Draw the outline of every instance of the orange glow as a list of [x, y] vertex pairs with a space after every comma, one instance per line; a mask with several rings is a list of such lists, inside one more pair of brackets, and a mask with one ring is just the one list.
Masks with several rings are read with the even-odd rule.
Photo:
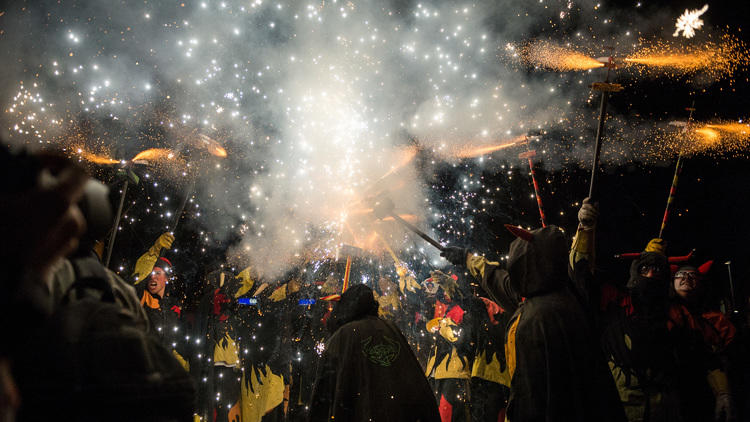
[[530, 65], [561, 71], [573, 71], [586, 70], [603, 67], [606, 65], [597, 60], [582, 53], [545, 41], [537, 41], [524, 46], [521, 50], [521, 55], [524, 62]]
[[209, 148], [209, 152], [214, 155], [218, 157], [224, 158], [227, 157], [227, 153], [225, 149], [222, 147], [218, 145], [217, 145], [213, 148]]
[[353, 209], [348, 211], [347, 214], [351, 216], [353, 216], [366, 215], [374, 212], [374, 208], [361, 208], [359, 209]]
[[478, 147], [474, 146], [463, 146], [458, 152], [453, 155], [458, 158], [472, 158], [491, 153], [496, 151], [514, 146], [526, 142], [527, 139], [525, 135], [522, 135], [495, 145], [481, 146]]
[[687, 74], [700, 72], [709, 77], [719, 78], [731, 75], [741, 66], [748, 64], [748, 54], [745, 45], [730, 35], [723, 35], [718, 42], [710, 41], [700, 44], [683, 45], [665, 41], [659, 41], [647, 44], [625, 58], [624, 62], [631, 65], [641, 65], [641, 70], [646, 73], [674, 75]]
[[417, 147], [410, 147], [397, 150], [396, 162], [389, 171], [384, 174], [379, 180], [384, 179], [402, 168], [412, 161], [415, 157], [417, 153]]
[[638, 57], [637, 56], [625, 58], [625, 62], [661, 67], [669, 67], [679, 69], [685, 71], [694, 71], [703, 68], [709, 67], [719, 63], [715, 54], [711, 52], [702, 52], [691, 54], [651, 54]]
[[[398, 216], [402, 218], [404, 220], [409, 222], [414, 223], [418, 221], [418, 217], [416, 215], [410, 214], [398, 214]], [[395, 219], [391, 216], [390, 216], [383, 218], [382, 222], [383, 221], [395, 221]]]
[[78, 155], [82, 158], [93, 163], [98, 164], [116, 164], [120, 162], [120, 161], [109, 157], [95, 154], [87, 151], [82, 148], [76, 148], [75, 150]]
[[215, 156], [223, 158], [227, 157], [227, 151], [216, 141], [208, 136], [203, 134], [198, 134], [199, 137], [203, 144], [210, 153]]
[[158, 148], [151, 148], [143, 151], [137, 154], [131, 161], [135, 162], [140, 161], [157, 161], [162, 160], [173, 159], [175, 156], [174, 152], [168, 149]]
[[713, 143], [717, 141], [719, 137], [719, 133], [715, 130], [708, 127], [704, 127], [695, 130], [695, 133], [701, 135], [703, 142], [709, 143]]
[[705, 126], [706, 128], [717, 129], [717, 130], [729, 132], [736, 135], [746, 135], [750, 134], [750, 125], [741, 123], [728, 123], [724, 124], [709, 124]]

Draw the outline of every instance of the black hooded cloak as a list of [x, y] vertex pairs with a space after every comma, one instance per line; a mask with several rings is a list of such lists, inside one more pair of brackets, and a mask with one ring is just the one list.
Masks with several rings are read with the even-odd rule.
[[598, 347], [598, 340], [589, 327], [589, 321], [572, 289], [572, 283], [567, 277], [567, 240], [558, 227], [551, 226], [532, 231], [532, 240], [516, 239], [511, 243], [507, 271], [492, 265], [487, 265], [481, 285], [494, 301], [512, 314], [506, 334], [506, 358], [511, 374], [510, 395], [506, 418], [511, 421], [624, 421], [625, 417], [612, 378]]
[[328, 341], [320, 362], [313, 392], [309, 421], [333, 420], [340, 421], [413, 421], [431, 422], [440, 420], [435, 399], [418, 363], [405, 338], [394, 323], [377, 318], [378, 305], [370, 288], [364, 285], [354, 285], [344, 293], [329, 323], [335, 331]]

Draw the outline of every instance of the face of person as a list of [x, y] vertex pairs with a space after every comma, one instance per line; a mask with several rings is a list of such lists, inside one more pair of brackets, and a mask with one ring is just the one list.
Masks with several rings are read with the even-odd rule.
[[661, 274], [661, 272], [659, 268], [655, 266], [649, 265], [645, 265], [639, 268], [639, 273], [642, 277], [651, 278], [658, 278]]
[[683, 270], [676, 273], [674, 277], [674, 290], [681, 298], [686, 298], [695, 292], [699, 283], [698, 273], [693, 270]]
[[166, 273], [162, 268], [158, 267], [154, 267], [150, 276], [147, 287], [149, 292], [154, 295], [159, 295], [157, 296], [163, 297], [166, 285], [167, 279]]

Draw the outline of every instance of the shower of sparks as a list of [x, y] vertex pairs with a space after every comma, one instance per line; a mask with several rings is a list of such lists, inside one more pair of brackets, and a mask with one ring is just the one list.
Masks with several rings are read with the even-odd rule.
[[688, 126], [671, 124], [681, 128], [677, 131], [669, 131], [658, 137], [659, 141], [665, 148], [660, 152], [667, 155], [676, 153], [687, 154], [707, 154], [711, 156], [728, 156], [745, 153], [750, 145], [750, 125], [741, 121], [726, 122], [702, 123], [698, 122], [692, 123]]
[[684, 13], [678, 18], [675, 24], [676, 29], [672, 37], [678, 37], [681, 31], [684, 38], [692, 38], [695, 34], [695, 30], [700, 29], [704, 23], [700, 18], [708, 9], [708, 3], [700, 9], [688, 10], [687, 8]]
[[[467, 176], [478, 168], [494, 172], [503, 163], [489, 162], [491, 153], [526, 141], [513, 135], [541, 127], [564, 131], [573, 139], [581, 139], [590, 126], [586, 100], [570, 94], [592, 82], [587, 72], [606, 66], [592, 56], [608, 42], [602, 35], [614, 28], [604, 7], [586, 11], [567, 1], [556, 11], [545, 2], [516, 2], [518, 9], [507, 15], [527, 16], [531, 22], [501, 31], [486, 18], [502, 8], [498, 2], [456, 4], [452, 2], [380, 3], [333, 0], [315, 3], [226, 0], [222, 2], [149, 2], [135, 8], [116, 2], [102, 9], [96, 1], [83, 1], [70, 8], [45, 0], [11, 13], [1, 41], [24, 70], [13, 74], [1, 121], [10, 143], [88, 152], [98, 161], [115, 165], [114, 152], [156, 150], [132, 160], [170, 171], [143, 175], [156, 192], [186, 176], [188, 163], [179, 159], [189, 146], [226, 160], [205, 160], [191, 215], [219, 239], [238, 233], [243, 237], [235, 252], [262, 263], [267, 275], [307, 253], [330, 257], [352, 235], [368, 246], [375, 226], [397, 252], [409, 251], [406, 261], [439, 264], [414, 249], [414, 239], [394, 221], [375, 221], [367, 210], [370, 197], [387, 192], [397, 204], [399, 214], [416, 216], [413, 222], [426, 231], [439, 230], [442, 242], [466, 236], [475, 226], [468, 216], [491, 211], [502, 215], [493, 190], [478, 176]], [[653, 47], [628, 57], [637, 71], [680, 74], [709, 70], [722, 77], [734, 71], [742, 47], [738, 42], [725, 49], [723, 40], [693, 63], [685, 56], [702, 52]], [[536, 41], [514, 47], [530, 33], [545, 33], [550, 23], [564, 38], [575, 42]], [[458, 181], [455, 186], [433, 181], [429, 170], [447, 165]], [[569, 73], [558, 75], [518, 71], [518, 57], [527, 65]], [[169, 221], [166, 202], [142, 207]], [[514, 60], [509, 64], [497, 56], [503, 47]], [[40, 10], [49, 24], [35, 30]], [[540, 149], [540, 161], [557, 158]], [[509, 164], [502, 173], [510, 181], [513, 166]], [[584, 31], [571, 22], [592, 22]], [[557, 162], [576, 162], [578, 157], [565, 157]], [[206, 236], [206, 245], [220, 244]], [[223, 216], [209, 222], [208, 214]]]
[[527, 44], [521, 48], [521, 59], [528, 65], [564, 72], [586, 70], [603, 67], [605, 65], [599, 61], [584, 54], [567, 47], [560, 46], [544, 40], [538, 40]]
[[716, 79], [732, 75], [741, 66], [748, 65], [748, 52], [743, 43], [728, 35], [724, 35], [719, 42], [707, 42], [702, 44], [685, 46], [673, 44], [665, 41], [650, 43], [624, 58], [626, 64], [641, 66], [645, 73], [656, 75], [665, 74], [673, 76], [700, 73]]
[[460, 158], [473, 158], [492, 153], [493, 152], [522, 144], [528, 141], [526, 135], [522, 135], [498, 144], [481, 146], [472, 146], [468, 145], [463, 147], [455, 153], [455, 157]]
[[96, 164], [101, 164], [105, 165], [110, 164], [117, 164], [121, 161], [113, 158], [90, 152], [81, 147], [75, 147], [71, 150], [83, 159]]
[[134, 162], [146, 161], [153, 162], [166, 160], [170, 160], [175, 158], [174, 152], [168, 149], [158, 148], [152, 148], [141, 152], [134, 156], [131, 161]]

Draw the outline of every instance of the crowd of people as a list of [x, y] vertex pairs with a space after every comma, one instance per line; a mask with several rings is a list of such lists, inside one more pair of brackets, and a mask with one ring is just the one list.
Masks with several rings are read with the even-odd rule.
[[445, 247], [441, 255], [451, 264], [420, 277], [397, 263], [397, 280], [357, 260], [352, 264], [371, 272], [368, 283], [344, 283], [336, 262], [328, 262], [319, 281], [300, 276], [303, 271], [291, 271], [281, 280], [266, 280], [249, 267], [235, 273], [224, 266], [206, 274], [196, 297], [190, 301], [173, 291], [176, 270], [168, 256], [175, 235], [164, 232], [138, 260], [127, 280], [102, 266], [96, 244], [106, 235], [97, 221], [111, 222], [111, 212], [95, 197], [102, 187], [74, 163], [54, 157], [14, 156], [0, 149], [2, 179], [23, 181], [4, 185], [0, 210], [4, 222], [33, 221], [31, 225], [3, 224], [1, 316], [6, 335], [0, 353], [0, 421], [61, 419], [65, 420], [340, 421], [726, 421], [746, 419], [743, 331], [708, 298], [706, 281], [712, 262], [693, 262], [692, 257], [669, 257], [663, 239], [653, 239], [634, 258], [624, 287], [595, 272], [595, 230], [599, 216], [596, 206], [586, 199], [578, 212], [579, 224], [571, 242], [557, 226], [530, 230], [506, 225], [515, 238], [502, 265], [470, 247]]

